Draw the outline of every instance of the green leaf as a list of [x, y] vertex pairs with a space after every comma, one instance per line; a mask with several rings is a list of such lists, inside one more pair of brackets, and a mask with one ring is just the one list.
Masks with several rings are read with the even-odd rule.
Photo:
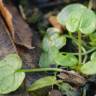
[[50, 48], [48, 53], [49, 59], [52, 63], [53, 61], [53, 64], [55, 64], [55, 60], [56, 58], [59, 54], [59, 50], [54, 46]]
[[25, 77], [25, 76], [24, 72], [18, 72], [16, 71], [22, 67], [22, 62], [20, 58], [17, 54], [13, 53], [15, 54], [10, 54], [4, 58], [4, 59], [0, 61], [0, 94], [5, 94], [15, 91], [22, 83]]
[[67, 28], [70, 32], [74, 32], [77, 31], [79, 24], [80, 19], [84, 9], [86, 8], [82, 5], [80, 4], [72, 4], [70, 5], [69, 5], [62, 9], [60, 13], [58, 14], [57, 18], [60, 24], [61, 24], [67, 27]]
[[92, 75], [96, 74], [96, 59], [94, 60], [92, 60], [88, 62], [87, 63], [82, 65], [80, 69], [80, 72], [86, 75]]
[[[69, 18], [70, 20], [70, 18], [73, 14], [73, 16], [78, 15], [79, 17], [78, 18], [82, 17], [81, 16], [80, 14], [84, 11], [79, 9], [86, 9], [85, 8], [83, 5], [79, 4], [71, 4], [63, 8], [59, 14], [58, 14], [57, 18], [60, 23], [61, 24], [65, 26], [66, 23]], [[79, 14], [74, 14], [77, 13]], [[79, 10], [79, 13], [78, 11]], [[71, 16], [70, 16], [70, 15], [71, 15]]]
[[79, 92], [78, 94], [77, 90], [67, 83], [62, 83], [60, 84], [59, 85], [59, 91], [60, 89], [62, 93], [67, 96], [79, 96]]
[[61, 33], [60, 30], [54, 27], [51, 27], [47, 29], [47, 35], [50, 36], [54, 35], [55, 34], [60, 34]]
[[56, 77], [54, 76], [46, 76], [48, 77], [44, 77], [34, 82], [28, 90], [29, 91], [34, 91], [38, 89], [42, 88], [56, 84], [60, 82], [60, 80], [56, 80]]
[[60, 35], [60, 33], [56, 31], [57, 32], [54, 31], [53, 33], [53, 30], [51, 34], [51, 32], [47, 32], [47, 33], [43, 39], [42, 46], [43, 50], [47, 52], [49, 52], [47, 51], [51, 48], [49, 47], [55, 46], [59, 49], [61, 49], [66, 43], [66, 38], [62, 35]]
[[49, 67], [51, 63], [48, 56], [48, 53], [45, 53], [45, 52], [41, 54], [39, 62], [39, 66], [41, 67], [45, 67], [45, 68]]
[[66, 26], [67, 30], [70, 32], [74, 32], [79, 31], [85, 34], [88, 34], [93, 32], [96, 28], [96, 16], [94, 12], [89, 9], [88, 9], [84, 6], [80, 4], [72, 4], [65, 7], [65, 8], [61, 10], [62, 11], [58, 14], [57, 18], [60, 24], [63, 24], [61, 25]]
[[95, 31], [96, 29], [96, 16], [94, 12], [92, 10], [86, 9], [82, 15], [80, 22], [79, 29], [79, 31], [83, 33], [84, 34], [89, 34]]
[[91, 46], [96, 46], [96, 32], [94, 33], [93, 33], [89, 35], [90, 41]]
[[45, 68], [50, 67], [51, 64], [55, 64], [55, 59], [58, 55], [59, 54], [59, 50], [54, 46], [52, 46], [49, 50], [48, 52], [43, 52], [40, 57], [39, 63], [40, 67], [47, 67]]
[[66, 54], [66, 55], [59, 54], [57, 57], [56, 59], [55, 57], [55, 61], [57, 65], [59, 65], [67, 67], [71, 67], [75, 66], [78, 62], [77, 58], [74, 56], [70, 54]]
[[91, 56], [91, 60], [95, 60], [96, 58], [96, 52], [93, 52]]

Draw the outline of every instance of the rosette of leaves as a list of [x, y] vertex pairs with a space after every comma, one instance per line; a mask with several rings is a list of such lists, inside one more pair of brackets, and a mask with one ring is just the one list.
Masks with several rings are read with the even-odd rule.
[[[80, 50], [81, 44], [80, 44], [81, 42], [81, 34], [89, 35], [90, 33], [90, 38], [92, 42], [90, 43], [94, 45], [95, 43], [94, 44], [95, 39], [92, 38], [95, 38], [95, 34], [91, 35], [96, 29], [96, 16], [94, 12], [86, 7], [80, 4], [72, 4], [65, 7], [65, 8], [61, 10], [62, 11], [58, 14], [57, 18], [60, 24], [66, 27], [67, 30], [72, 33], [77, 32], [79, 33], [78, 40], [79, 38], [78, 42], [79, 46], [79, 52], [81, 52], [81, 48]], [[96, 68], [95, 70], [96, 66], [96, 60], [94, 59], [91, 60], [86, 62], [86, 64], [84, 64], [81, 66], [79, 71], [82, 73], [86, 75], [89, 75], [96, 74]], [[81, 53], [79, 53], [79, 56], [81, 60]], [[95, 58], [92, 54], [92, 58], [94, 57], [95, 59], [96, 57]]]
[[[95, 57], [96, 59], [96, 53], [93, 53], [91, 56], [90, 60], [86, 62], [83, 65], [81, 61], [77, 60], [77, 57], [71, 54], [72, 53], [68, 54], [62, 55], [59, 50], [64, 46], [66, 45], [66, 40], [65, 36], [60, 33], [58, 29], [53, 28], [49, 28], [51, 29], [48, 29], [46, 34], [43, 40], [42, 46], [43, 52], [40, 57], [40, 61], [39, 62], [40, 67], [50, 67], [51, 64], [56, 64], [57, 66], [60, 65], [66, 67], [79, 68], [77, 69], [79, 70], [75, 69], [79, 72], [86, 75], [91, 75], [96, 74], [96, 62]], [[67, 6], [63, 9], [61, 11], [58, 15], [57, 18], [60, 24], [66, 27], [66, 28], [69, 32], [73, 33], [77, 32], [78, 34], [78, 41], [76, 37], [76, 39], [79, 46], [78, 45], [79, 50], [78, 55], [79, 53], [78, 59], [82, 59], [81, 56], [81, 48], [82, 44], [81, 42], [82, 36], [80, 35], [84, 34], [87, 35], [91, 34], [95, 31], [96, 27], [96, 16], [94, 12], [86, 7], [80, 4], [72, 4]], [[47, 85], [44, 83], [45, 82], [47, 82], [48, 79], [50, 79], [50, 77], [47, 77], [47, 81], [46, 78], [39, 79], [42, 80], [40, 81], [38, 80], [37, 82], [33, 83], [33, 84], [29, 90], [32, 91], [39, 88], [45, 87], [51, 85], [52, 85], [53, 80], [51, 80], [52, 82]], [[76, 96], [76, 90], [69, 85], [68, 84], [64, 84], [61, 86], [59, 86], [60, 90], [64, 92], [69, 96]], [[78, 66], [78, 61], [81, 64], [79, 65]], [[44, 82], [40, 83], [42, 81], [44, 81]], [[56, 81], [56, 78], [55, 79]], [[71, 90], [73, 91], [70, 91]]]

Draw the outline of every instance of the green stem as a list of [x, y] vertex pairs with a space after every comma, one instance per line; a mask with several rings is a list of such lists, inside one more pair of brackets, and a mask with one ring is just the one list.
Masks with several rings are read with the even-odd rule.
[[79, 54], [78, 55], [79, 59], [79, 63], [80, 65], [82, 61], [82, 57], [81, 53], [82, 55], [81, 44], [81, 34], [82, 33], [78, 32], [78, 50]]
[[[77, 43], [78, 40], [72, 36], [67, 35], [63, 35], [67, 38], [68, 38], [72, 39], [77, 46], [78, 46], [78, 41]], [[83, 41], [82, 40], [82, 44], [85, 46], [85, 42]], [[87, 44], [86, 46], [89, 47]]]
[[19, 72], [36, 72], [49, 71], [53, 71], [60, 72], [64, 70], [57, 68], [36, 68], [34, 69], [21, 69], [16, 71]]
[[72, 37], [72, 32], [68, 32], [70, 37]]
[[[80, 54], [82, 55], [86, 55], [96, 50], [96, 47], [93, 48], [83, 53]], [[78, 55], [79, 53], [67, 52], [60, 52], [63, 54], [69, 54]]]
[[[83, 64], [85, 64], [88, 56], [87, 55], [87, 54], [84, 55]], [[86, 52], [86, 50], [83, 46], [83, 52]]]

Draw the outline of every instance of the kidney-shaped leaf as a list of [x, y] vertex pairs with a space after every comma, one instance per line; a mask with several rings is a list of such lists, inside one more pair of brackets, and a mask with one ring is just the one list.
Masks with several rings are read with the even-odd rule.
[[96, 60], [92, 60], [90, 61], [85, 64], [81, 66], [80, 71], [81, 72], [86, 75], [92, 75], [96, 74]]
[[74, 32], [79, 31], [85, 34], [88, 34], [93, 32], [96, 28], [96, 16], [94, 12], [89, 9], [88, 9], [84, 6], [80, 4], [72, 4], [70, 5], [69, 5], [62, 10], [57, 17], [58, 20], [60, 24], [64, 25], [65, 27], [66, 25], [67, 30], [71, 32]]
[[4, 58], [4, 59], [0, 61], [0, 94], [6, 94], [16, 90], [22, 83], [24, 79], [25, 75], [24, 72], [18, 72], [16, 71], [22, 67], [22, 63], [20, 58], [17, 54], [13, 53], [15, 54], [10, 54]]
[[56, 80], [56, 77], [54, 76], [48, 76], [43, 78], [42, 78], [34, 82], [28, 90], [31, 91], [32, 91], [42, 88], [56, 84], [60, 82], [60, 80]]
[[57, 18], [60, 24], [61, 24], [67, 27], [67, 28], [70, 32], [74, 32], [77, 31], [80, 19], [84, 9], [86, 8], [82, 5], [80, 4], [72, 4], [67, 6], [63, 9], [62, 9], [60, 13], [58, 14]]
[[70, 54], [66, 54], [66, 55], [59, 54], [55, 59], [56, 64], [59, 65], [67, 67], [71, 67], [75, 66], [78, 62], [76, 57]]

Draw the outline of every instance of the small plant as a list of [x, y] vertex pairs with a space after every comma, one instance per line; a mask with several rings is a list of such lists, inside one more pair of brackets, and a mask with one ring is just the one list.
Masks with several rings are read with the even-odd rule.
[[[47, 32], [43, 39], [42, 44], [43, 53], [41, 55], [39, 63], [40, 67], [47, 68], [52, 67], [50, 66], [55, 65], [55, 67], [63, 70], [62, 67], [66, 69], [66, 68], [77, 73], [82, 75], [82, 77], [84, 77], [96, 74], [96, 46], [95, 42], [96, 36], [95, 29], [96, 31], [96, 16], [94, 12], [86, 7], [80, 4], [72, 4], [67, 6], [58, 14], [57, 18], [58, 22], [63, 26], [66, 27], [68, 33], [66, 34], [59, 31], [59, 29], [53, 28], [48, 28]], [[75, 49], [78, 49], [78, 51], [72, 52], [63, 52], [59, 50], [62, 48], [64, 49], [64, 47], [67, 43], [67, 42], [69, 38], [74, 46], [75, 44]], [[69, 96], [79, 96], [77, 95], [68, 95], [68, 93], [66, 94]], [[54, 79], [57, 76], [55, 71]], [[57, 85], [60, 89], [61, 87], [58, 83]], [[34, 82], [32, 86], [32, 92], [34, 88], [33, 89]], [[35, 84], [39, 81], [39, 80], [35, 82]], [[60, 83], [64, 81], [62, 79]], [[52, 81], [48, 79], [46, 79], [49, 81]], [[67, 89], [64, 86], [63, 87], [63, 88]], [[83, 79], [80, 80], [83, 82]], [[45, 78], [45, 77], [41, 79], [41, 80]], [[46, 84], [42, 82], [42, 84]], [[65, 83], [62, 85], [66, 85]], [[62, 77], [60, 78], [63, 78], [63, 74]], [[68, 90], [65, 91], [68, 92]], [[65, 78], [64, 80], [66, 81]], [[66, 76], [65, 74], [64, 76]], [[38, 85], [34, 85], [36, 86]]]
[[[79, 96], [76, 92], [76, 91], [71, 85], [67, 84], [71, 82], [75, 84], [80, 84], [80, 86], [84, 84], [85, 84], [85, 78], [83, 77], [89, 77], [87, 76], [96, 74], [96, 43], [95, 45], [96, 37], [96, 31], [95, 33], [96, 27], [96, 17], [95, 13], [91, 10], [80, 4], [72, 4], [67, 6], [58, 14], [57, 18], [59, 23], [67, 29], [67, 34], [63, 33], [60, 32], [60, 30], [52, 27], [53, 28], [48, 28], [47, 32], [43, 39], [42, 43], [42, 47], [43, 51], [40, 57], [40, 59], [39, 64], [41, 68], [35, 69], [20, 69], [21, 67], [21, 62], [17, 55], [16, 54], [10, 55], [7, 56], [4, 60], [0, 61], [0, 94], [6, 94], [15, 90], [20, 86], [24, 79], [25, 75], [24, 71], [25, 72], [32, 72], [49, 71], [53, 72], [53, 75], [44, 77], [34, 82], [28, 89], [28, 91], [32, 91], [48, 86], [53, 85], [57, 85], [59, 90], [60, 90], [65, 94], [68, 96]], [[64, 46], [68, 45], [67, 41], [70, 39], [72, 43], [72, 45], [76, 45], [75, 46], [76, 51], [72, 52], [74, 51], [69, 52], [59, 50], [65, 47]], [[13, 63], [9, 61], [16, 61], [15, 64], [11, 64]], [[66, 76], [69, 76], [69, 80], [68, 77], [66, 80]], [[1, 84], [1, 79], [4, 82], [2, 83]], [[72, 81], [71, 78], [71, 77], [73, 77]], [[78, 77], [77, 79], [74, 77]], [[72, 70], [73, 72], [73, 73], [71, 72]], [[59, 77], [59, 79], [56, 78]], [[53, 67], [51, 66], [54, 65]], [[78, 48], [78, 52], [77, 50]]]

